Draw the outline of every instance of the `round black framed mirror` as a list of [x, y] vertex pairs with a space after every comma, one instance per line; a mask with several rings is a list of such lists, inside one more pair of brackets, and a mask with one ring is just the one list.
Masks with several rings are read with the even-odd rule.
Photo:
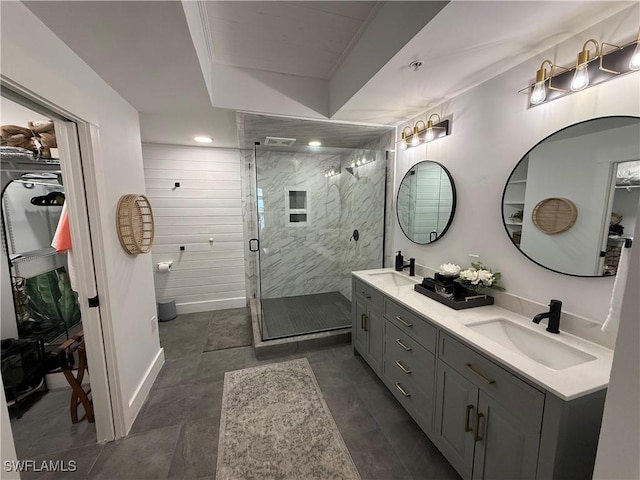
[[446, 232], [452, 223], [456, 206], [456, 193], [454, 181], [449, 171], [442, 165], [434, 161], [426, 160], [418, 163], [411, 167], [404, 177], [398, 190], [396, 205], [396, 211], [399, 224], [403, 232], [408, 239], [417, 244], [430, 244], [440, 239]]
[[502, 216], [505, 229], [513, 244], [528, 258], [544, 268], [567, 275], [587, 277], [615, 276], [623, 249], [631, 243], [637, 217], [637, 208], [640, 197], [640, 118], [628, 116], [611, 116], [588, 120], [564, 128], [545, 138], [528, 151], [515, 167], [505, 185], [502, 200]]

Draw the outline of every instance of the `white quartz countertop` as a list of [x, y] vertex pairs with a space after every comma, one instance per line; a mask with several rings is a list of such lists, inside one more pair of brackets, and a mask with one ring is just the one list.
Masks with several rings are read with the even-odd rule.
[[[562, 331], [562, 318], [560, 322], [560, 334], [553, 334], [546, 332], [547, 319], [536, 325], [531, 319], [494, 305], [458, 310], [453, 309], [415, 291], [413, 284], [397, 286], [390, 275], [378, 275], [384, 272], [392, 272], [420, 283], [423, 277], [410, 277], [405, 273], [396, 272], [393, 268], [380, 269], [353, 272], [353, 276], [376, 288], [395, 301], [429, 320], [444, 331], [463, 340], [477, 350], [507, 367], [542, 388], [551, 392], [563, 400], [571, 400], [607, 387], [612, 363], [613, 351], [584, 339]], [[503, 319], [515, 323], [525, 328], [548, 336], [553, 340], [574, 348], [595, 358], [580, 364], [556, 370], [544, 365], [522, 353], [506, 347], [471, 328], [474, 325], [487, 322], [495, 319]]]

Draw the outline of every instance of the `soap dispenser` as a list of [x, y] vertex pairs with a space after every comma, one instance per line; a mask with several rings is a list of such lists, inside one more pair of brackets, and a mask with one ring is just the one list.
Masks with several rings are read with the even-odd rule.
[[398, 271], [403, 271], [404, 264], [404, 260], [403, 256], [399, 250], [395, 258], [395, 270]]

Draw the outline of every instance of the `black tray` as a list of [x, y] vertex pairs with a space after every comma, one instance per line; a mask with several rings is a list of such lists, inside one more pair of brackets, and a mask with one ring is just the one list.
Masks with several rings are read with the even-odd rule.
[[480, 298], [470, 298], [469, 300], [449, 298], [446, 298], [434, 291], [430, 290], [419, 284], [414, 285], [415, 291], [435, 300], [453, 309], [458, 310], [483, 306], [494, 304], [494, 297], [487, 295], [480, 296]]

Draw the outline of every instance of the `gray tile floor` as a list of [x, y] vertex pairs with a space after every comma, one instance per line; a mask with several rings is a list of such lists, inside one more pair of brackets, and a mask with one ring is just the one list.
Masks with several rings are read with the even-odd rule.
[[72, 443], [58, 449], [50, 448], [46, 452], [26, 453], [36, 460], [75, 460], [79, 468], [75, 474], [24, 474], [23, 479], [38, 478], [172, 479], [192, 478], [211, 479], [215, 477], [216, 458], [224, 372], [266, 363], [307, 356], [325, 398], [357, 467], [363, 479], [421, 479], [436, 480], [459, 479], [457, 474], [360, 357], [354, 356], [350, 345], [335, 346], [298, 355], [274, 357], [268, 360], [257, 360], [251, 347], [241, 347], [203, 353], [210, 324], [219, 312], [182, 315], [170, 322], [160, 324], [160, 339], [165, 351], [166, 362], [128, 436], [106, 445]]

